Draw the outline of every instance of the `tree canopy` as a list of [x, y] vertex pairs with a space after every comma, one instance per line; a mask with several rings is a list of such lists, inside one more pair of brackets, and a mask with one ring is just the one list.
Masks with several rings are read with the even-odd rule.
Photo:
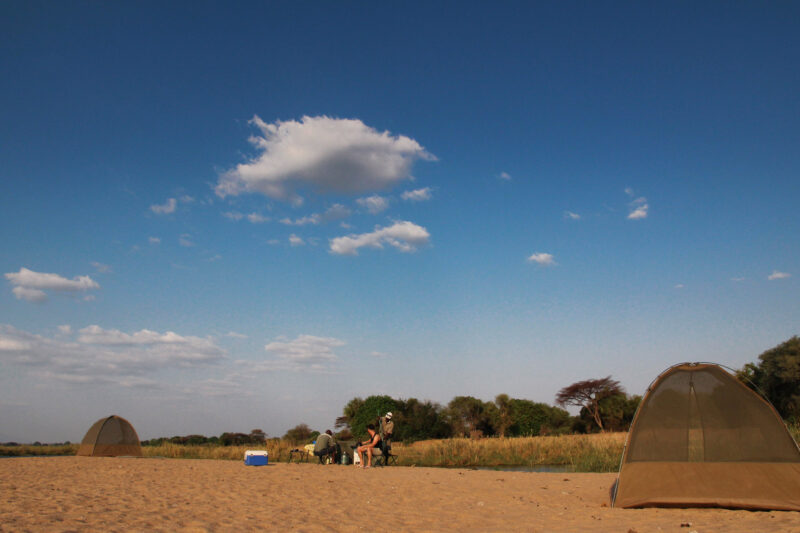
[[625, 394], [618, 381], [612, 380], [610, 376], [600, 379], [591, 379], [577, 382], [561, 389], [556, 396], [556, 403], [561, 406], [570, 405], [585, 408], [589, 413], [601, 431], [605, 431], [600, 411], [600, 400], [606, 397], [618, 394]]
[[794, 336], [779, 345], [760, 354], [758, 363], [749, 363], [737, 374], [742, 381], [764, 394], [784, 419], [800, 423], [800, 338]]

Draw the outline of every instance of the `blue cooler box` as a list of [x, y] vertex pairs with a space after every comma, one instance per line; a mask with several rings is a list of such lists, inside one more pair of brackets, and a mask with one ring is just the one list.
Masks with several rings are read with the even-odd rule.
[[264, 450], [249, 450], [245, 452], [245, 456], [244, 461], [246, 466], [263, 466], [268, 464], [268, 452]]

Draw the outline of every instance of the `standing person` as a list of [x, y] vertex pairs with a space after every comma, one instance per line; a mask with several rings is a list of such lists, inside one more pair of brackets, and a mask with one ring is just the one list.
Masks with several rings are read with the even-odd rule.
[[[370, 438], [367, 442], [363, 443], [356, 449], [356, 453], [358, 453], [359, 459], [361, 466], [367, 468], [371, 467], [372, 458], [375, 453], [380, 453], [381, 447], [381, 438], [379, 433], [375, 429], [374, 424], [370, 424], [366, 427]], [[366, 452], [367, 456], [367, 463], [365, 467], [363, 462], [362, 452]]]
[[381, 430], [382, 438], [384, 442], [384, 448], [388, 450], [391, 446], [391, 443], [393, 435], [394, 426], [393, 415], [391, 412], [387, 412], [384, 417], [381, 418]]
[[319, 435], [314, 445], [314, 450], [313, 452], [315, 456], [320, 457], [320, 462], [322, 462], [324, 456], [330, 455], [332, 459], [332, 462], [335, 462], [336, 443], [334, 438], [330, 429], [329, 429], [324, 433]]

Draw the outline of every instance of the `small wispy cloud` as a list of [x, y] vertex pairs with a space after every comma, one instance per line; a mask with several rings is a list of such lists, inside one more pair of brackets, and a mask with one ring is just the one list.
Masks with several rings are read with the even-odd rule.
[[512, 180], [512, 176], [506, 172], [504, 171], [503, 171], [496, 177], [501, 180], [508, 181]]
[[179, 245], [183, 247], [194, 247], [195, 243], [191, 240], [191, 235], [187, 234], [182, 234], [179, 238]]
[[151, 211], [156, 214], [170, 214], [176, 211], [177, 204], [177, 200], [174, 198], [168, 198], [165, 204], [155, 204], [150, 206]]
[[681, 289], [685, 288], [685, 285], [680, 283], [673, 286], [675, 287], [673, 288], [677, 289]]
[[533, 254], [527, 258], [527, 261], [538, 264], [541, 266], [553, 266], [557, 265], [552, 254], [543, 252], [539, 252]]
[[306, 244], [304, 240], [300, 237], [295, 234], [291, 234], [289, 237], [289, 242], [292, 247], [302, 246]]
[[413, 190], [405, 191], [401, 194], [401, 199], [405, 201], [410, 201], [414, 202], [427, 201], [432, 198], [432, 192], [430, 187], [421, 188]]
[[330, 253], [342, 255], [358, 255], [359, 248], [383, 248], [385, 243], [403, 252], [413, 252], [429, 242], [430, 235], [425, 228], [408, 221], [397, 221], [392, 226], [384, 227], [376, 227], [373, 232], [337, 237], [330, 240]]
[[791, 273], [782, 272], [775, 270], [768, 277], [767, 279], [771, 281], [774, 280], [787, 279], [791, 277]]
[[112, 271], [112, 269], [109, 265], [103, 264], [95, 261], [90, 264], [96, 269], [98, 273], [108, 273]]
[[745, 281], [746, 278], [744, 277], [733, 277], [729, 279], [734, 282], [741, 282]]
[[389, 208], [389, 203], [388, 199], [379, 195], [370, 195], [372, 196], [357, 199], [356, 202], [370, 213], [374, 215], [382, 212]]
[[629, 204], [630, 211], [626, 219], [633, 220], [639, 220], [647, 218], [649, 211], [649, 205], [645, 197], [634, 198], [635, 196], [633, 189], [629, 187], [624, 190], [625, 194], [634, 199]]
[[297, 226], [314, 225], [324, 224], [349, 217], [353, 213], [348, 207], [337, 203], [328, 208], [322, 213], [315, 213], [296, 219], [292, 219], [287, 217], [279, 220], [280, 224]]
[[69, 279], [58, 274], [36, 272], [23, 267], [17, 272], [5, 273], [4, 275], [13, 286], [12, 292], [17, 299], [35, 302], [44, 302], [47, 298], [46, 290], [61, 292], [77, 292], [100, 289], [100, 285], [88, 276], [79, 276]]
[[152, 245], [156, 245], [161, 243], [161, 239], [159, 237], [155, 237], [151, 236], [150, 238], [149, 236], [148, 242]]
[[581, 215], [570, 211], [564, 211], [564, 217], [565, 219], [574, 220], [579, 220], [582, 218]]

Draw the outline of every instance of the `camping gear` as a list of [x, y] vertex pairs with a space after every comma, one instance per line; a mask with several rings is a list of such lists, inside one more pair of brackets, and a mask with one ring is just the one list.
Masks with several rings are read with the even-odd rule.
[[244, 456], [244, 461], [245, 465], [250, 466], [264, 466], [268, 464], [268, 451], [264, 450], [246, 450]]
[[348, 465], [349, 463], [349, 457], [346, 453], [342, 453], [341, 455], [340, 462], [341, 465]]
[[82, 441], [76, 455], [81, 456], [142, 456], [141, 445], [137, 434], [132, 425], [126, 420], [116, 415], [101, 419], [94, 423], [87, 432]]
[[771, 510], [800, 510], [800, 450], [778, 414], [770, 404], [718, 365], [703, 363], [682, 363], [665, 370], [649, 387], [631, 424], [612, 503], [615, 507], [717, 507]]

